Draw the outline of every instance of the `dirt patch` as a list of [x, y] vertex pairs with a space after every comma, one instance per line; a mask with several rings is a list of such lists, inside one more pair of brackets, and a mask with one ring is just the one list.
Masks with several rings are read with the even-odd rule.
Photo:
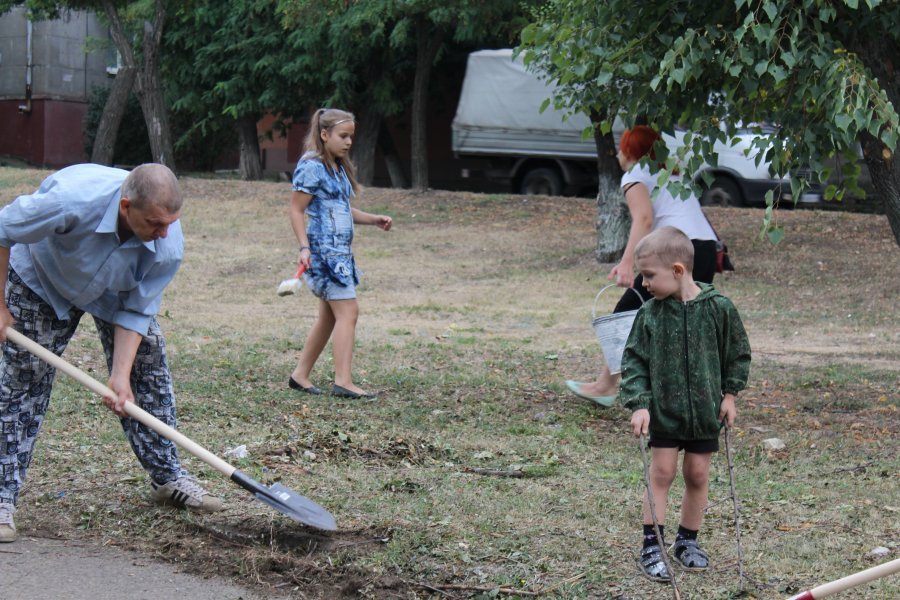
[[[439, 191], [417, 194], [401, 190], [367, 189], [356, 204], [363, 209], [384, 211], [395, 216], [395, 229], [388, 234], [359, 226], [354, 247], [363, 276], [359, 336], [383, 337], [403, 332], [437, 337], [453, 326], [511, 338], [534, 337], [537, 328], [544, 347], [594, 344], [589, 324], [593, 296], [605, 281], [610, 265], [598, 265], [593, 256], [596, 238], [594, 202], [585, 199], [493, 196]], [[884, 364], [897, 358], [895, 351], [886, 356], [880, 349], [899, 345], [894, 323], [900, 288], [898, 250], [884, 216], [801, 210], [781, 210], [777, 217], [787, 236], [777, 248], [758, 237], [763, 211], [752, 209], [708, 209], [709, 217], [729, 246], [738, 271], [717, 277], [716, 283], [749, 316], [751, 340], [755, 353], [775, 361], [816, 361], [816, 356]], [[270, 297], [276, 284], [293, 273], [295, 242], [286, 217], [287, 192], [280, 184], [258, 183], [186, 180], [187, 195], [197, 200], [185, 206], [188, 258], [163, 307], [224, 332], [252, 314], [259, 334], [283, 336], [282, 310], [299, 310], [295, 329], [301, 336], [315, 316], [315, 301], [308, 294], [276, 301]], [[611, 293], [598, 310], [609, 310], [617, 297]]]
[[[363, 587], [375, 591], [370, 573], [351, 566], [356, 556], [370, 552], [368, 546], [388, 544], [391, 538], [391, 531], [358, 530], [322, 533], [293, 526], [275, 525], [269, 520], [251, 518], [234, 525], [207, 523], [194, 523], [187, 527], [188, 536], [182, 539], [170, 538], [159, 553], [171, 560], [175, 555], [190, 563], [195, 569], [203, 563], [208, 567], [197, 569], [201, 574], [223, 576], [233, 579], [253, 580], [274, 590], [315, 590], [318, 598], [358, 598]], [[347, 563], [344, 567], [335, 567], [335, 561]], [[396, 582], [390, 581], [387, 586], [394, 589]]]

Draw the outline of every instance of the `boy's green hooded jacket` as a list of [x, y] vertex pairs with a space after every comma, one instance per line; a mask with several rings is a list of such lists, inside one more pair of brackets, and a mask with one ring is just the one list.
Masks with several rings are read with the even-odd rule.
[[751, 358], [748, 338], [737, 311], [732, 302], [708, 284], [698, 283], [702, 291], [695, 299], [685, 302], [670, 298], [648, 301], [639, 310], [625, 348], [622, 364], [622, 380], [619, 395], [624, 405], [633, 410], [647, 408], [650, 412], [649, 431], [652, 437], [681, 440], [701, 440], [719, 438], [719, 412], [723, 394], [728, 393], [735, 395], [746, 386]]

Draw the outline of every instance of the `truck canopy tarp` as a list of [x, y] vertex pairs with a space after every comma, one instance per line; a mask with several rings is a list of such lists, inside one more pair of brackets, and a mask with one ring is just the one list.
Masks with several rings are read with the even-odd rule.
[[563, 119], [565, 113], [550, 106], [541, 114], [540, 107], [545, 100], [551, 97], [554, 87], [527, 69], [520, 58], [513, 59], [512, 49], [476, 51], [470, 54], [457, 110], [452, 126], [454, 153], [467, 154], [592, 158], [596, 156], [596, 147], [592, 138], [582, 139], [582, 132], [591, 124], [584, 114], [575, 114]]
[[484, 50], [471, 53], [468, 58], [466, 74], [453, 126], [461, 126], [560, 131], [565, 130], [580, 133], [591, 124], [584, 114], [570, 115], [566, 121], [562, 121], [564, 113], [550, 106], [541, 114], [540, 109], [543, 102], [553, 94], [554, 86], [538, 78], [537, 74], [528, 71], [520, 58], [514, 60], [510, 49]]

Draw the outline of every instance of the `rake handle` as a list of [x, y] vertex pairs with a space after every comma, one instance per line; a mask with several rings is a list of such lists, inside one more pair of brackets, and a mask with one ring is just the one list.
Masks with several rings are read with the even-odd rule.
[[735, 471], [732, 450], [732, 431], [730, 427], [723, 418], [723, 423], [725, 430], [725, 438], [726, 456], [729, 473], [729, 479], [734, 512], [735, 532], [737, 551], [737, 563], [741, 589], [743, 590], [745, 575], [743, 567], [743, 556], [741, 540], [740, 519], [740, 502], [737, 495]]
[[851, 588], [900, 571], [900, 558], [896, 559], [819, 586], [792, 597], [788, 600], [819, 600]]
[[[177, 444], [230, 479], [236, 468], [158, 419], [132, 402], [125, 402], [124, 409], [128, 416], [138, 421], [159, 434]], [[104, 397], [116, 397], [115, 392], [86, 373], [11, 327], [7, 327], [6, 332], [7, 340], [25, 349], [45, 362], [68, 375], [93, 392]]]

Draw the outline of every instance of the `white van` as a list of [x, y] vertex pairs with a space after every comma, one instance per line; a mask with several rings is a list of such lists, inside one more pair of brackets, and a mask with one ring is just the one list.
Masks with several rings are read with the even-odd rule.
[[[478, 160], [479, 168], [465, 168], [462, 177], [482, 177], [507, 183], [513, 192], [525, 194], [595, 194], [597, 187], [596, 147], [593, 138], [583, 139], [582, 132], [591, 124], [584, 114], [566, 115], [550, 106], [542, 114], [539, 107], [553, 94], [553, 87], [526, 69], [520, 57], [515, 59], [510, 49], [476, 51], [469, 55], [465, 77], [452, 128], [452, 145], [455, 156]], [[771, 189], [783, 200], [790, 200], [790, 181], [772, 176], [767, 161], [756, 164], [755, 151], [749, 151], [754, 134], [747, 129], [737, 136], [738, 144], [731, 146], [718, 142], [713, 146], [718, 155], [716, 168], [705, 163], [700, 169], [712, 174], [712, 184], [707, 190], [699, 171], [694, 179], [704, 191], [700, 203], [738, 206], [764, 203], [765, 193]], [[671, 152], [676, 151], [684, 136], [684, 132], [662, 135]], [[622, 131], [621, 122], [613, 130], [617, 144]], [[807, 194], [803, 201], [819, 201], [819, 195]]]

